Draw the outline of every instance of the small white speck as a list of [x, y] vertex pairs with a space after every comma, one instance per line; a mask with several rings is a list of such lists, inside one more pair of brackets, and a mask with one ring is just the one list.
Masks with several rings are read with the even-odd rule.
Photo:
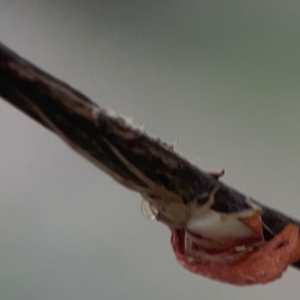
[[241, 252], [246, 250], [246, 246], [244, 245], [240, 246], [236, 246], [235, 249], [237, 252]]

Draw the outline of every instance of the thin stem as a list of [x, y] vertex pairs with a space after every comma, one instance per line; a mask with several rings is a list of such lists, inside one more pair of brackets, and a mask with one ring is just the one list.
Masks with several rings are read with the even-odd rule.
[[[110, 116], [105, 110], [99, 107], [85, 96], [71, 87], [55, 78], [28, 62], [0, 43], [0, 96], [5, 100], [51, 131], [62, 139], [73, 149], [88, 159], [119, 182], [129, 188], [139, 192], [152, 203], [156, 202], [160, 215], [160, 220], [172, 227], [180, 228], [186, 221], [186, 205], [211, 190], [216, 185], [217, 179], [196, 167], [174, 152], [172, 148], [159, 140], [151, 138], [141, 131], [132, 127], [123, 118]], [[246, 196], [219, 181], [220, 186], [218, 193], [218, 199], [215, 209], [227, 212], [237, 210], [247, 205]], [[262, 219], [266, 227], [276, 234], [280, 232], [289, 223], [296, 224], [300, 229], [300, 222], [292, 219], [255, 201], [259, 205], [263, 208]]]

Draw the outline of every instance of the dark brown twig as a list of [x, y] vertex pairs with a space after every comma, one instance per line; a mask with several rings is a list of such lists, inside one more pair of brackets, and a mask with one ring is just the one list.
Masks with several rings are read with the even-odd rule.
[[[214, 209], [226, 212], [231, 212], [243, 208], [246, 204], [246, 196], [219, 181], [214, 177], [194, 166], [174, 152], [172, 148], [158, 140], [149, 137], [144, 133], [128, 124], [123, 118], [110, 116], [106, 110], [102, 109], [82, 94], [64, 83], [49, 75], [17, 55], [2, 44], [0, 44], [0, 96], [14, 106], [60, 137], [76, 151], [84, 156], [125, 186], [139, 192], [148, 200], [155, 201], [159, 210], [157, 214], [159, 220], [166, 223], [170, 226], [179, 228], [184, 225], [188, 217], [187, 203], [197, 200], [197, 196], [208, 192], [217, 184], [219, 184], [218, 197]], [[275, 234], [279, 233], [289, 223], [295, 224], [300, 228], [299, 222], [263, 205], [259, 204], [263, 209], [262, 218], [265, 225]]]

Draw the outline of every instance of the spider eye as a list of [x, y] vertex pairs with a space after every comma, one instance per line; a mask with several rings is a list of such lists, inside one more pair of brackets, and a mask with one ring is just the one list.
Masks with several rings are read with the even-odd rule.
[[198, 206], [202, 206], [206, 204], [209, 199], [209, 193], [205, 193], [201, 195], [200, 195], [195, 199]]

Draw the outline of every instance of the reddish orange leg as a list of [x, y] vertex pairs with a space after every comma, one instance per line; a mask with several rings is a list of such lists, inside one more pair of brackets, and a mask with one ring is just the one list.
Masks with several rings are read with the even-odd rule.
[[220, 171], [208, 172], [209, 175], [213, 177], [213, 178], [217, 180], [225, 174], [225, 170], [223, 169]]

